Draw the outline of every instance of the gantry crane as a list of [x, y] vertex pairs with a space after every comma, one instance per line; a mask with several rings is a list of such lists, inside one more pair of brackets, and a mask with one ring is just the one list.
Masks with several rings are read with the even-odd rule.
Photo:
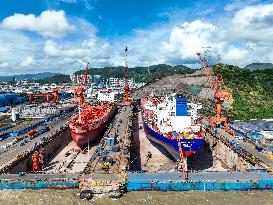
[[84, 101], [84, 97], [85, 87], [87, 83], [88, 68], [89, 64], [90, 63], [87, 63], [84, 75], [80, 82], [78, 82], [78, 87], [66, 89], [58, 88], [60, 87], [53, 88], [53, 92], [54, 100], [55, 103], [59, 102], [59, 91], [62, 90], [74, 90], [74, 95], [79, 94], [79, 97], [80, 105], [83, 105]]
[[85, 87], [87, 83], [87, 79], [88, 69], [89, 63], [87, 63], [84, 75], [82, 79], [81, 78], [81, 82], [78, 83], [78, 87], [76, 88], [74, 88], [74, 92], [77, 94], [79, 94], [79, 98], [80, 106], [83, 106], [84, 102], [84, 93], [86, 89]]
[[122, 102], [122, 104], [131, 104], [132, 102], [131, 98], [130, 100], [129, 97], [129, 91], [130, 89], [128, 83], [128, 72], [127, 57], [128, 48], [126, 46], [125, 51], [125, 63], [124, 74], [125, 72], [124, 81], [124, 85], [125, 97]]
[[53, 97], [54, 95], [53, 101], [56, 103], [60, 102], [59, 101], [59, 92], [60, 88], [56, 87], [57, 88], [53, 88]]
[[223, 102], [229, 99], [230, 99], [231, 95], [228, 91], [223, 91], [224, 82], [223, 81], [222, 75], [218, 72], [215, 77], [212, 77], [209, 66], [207, 65], [206, 60], [207, 59], [202, 58], [200, 53], [197, 53], [202, 69], [206, 75], [207, 80], [209, 84], [210, 88], [214, 90], [214, 100], [215, 104], [216, 114], [215, 116], [210, 117], [209, 123], [210, 127], [214, 127], [212, 128], [219, 127], [220, 125], [224, 126], [225, 129], [229, 134], [234, 135], [234, 131], [229, 128], [227, 121], [227, 117], [223, 116], [222, 113], [222, 106]]
[[28, 95], [29, 97], [29, 103], [32, 103], [30, 104], [34, 103], [34, 98], [37, 97], [46, 97], [46, 102], [48, 102], [49, 104], [51, 95], [50, 93], [33, 93]]

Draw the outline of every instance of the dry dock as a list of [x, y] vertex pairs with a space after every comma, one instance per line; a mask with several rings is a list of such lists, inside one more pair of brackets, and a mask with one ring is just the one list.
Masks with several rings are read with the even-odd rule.
[[[51, 131], [28, 141], [22, 145], [16, 143], [0, 155], [1, 164], [0, 189], [43, 188], [78, 188], [86, 194], [97, 194], [106, 193], [113, 197], [119, 197], [126, 189], [130, 191], [141, 190], [232, 190], [273, 189], [273, 178], [269, 173], [272, 162], [256, 151], [248, 144], [240, 141], [241, 148], [230, 144], [229, 139], [240, 142], [221, 129], [211, 130], [206, 134], [206, 141], [200, 150], [194, 155], [188, 159], [189, 179], [185, 180], [183, 174], [177, 171], [177, 163], [163, 148], [152, 142], [146, 137], [142, 125], [141, 113], [133, 106], [121, 106], [101, 140], [90, 145], [84, 149], [79, 149], [71, 139], [67, 123], [68, 118], [73, 112], [56, 121], [48, 122]], [[31, 172], [31, 153], [40, 146], [45, 147], [45, 166], [39, 174], [27, 174], [18, 172]], [[22, 135], [27, 140], [28, 136]]]
[[[135, 119], [134, 119], [136, 122], [134, 128], [133, 136], [132, 140], [133, 144], [131, 152], [133, 152], [132, 154], [131, 169], [133, 170], [137, 170], [141, 169], [149, 172], [168, 171], [175, 171], [177, 163], [174, 160], [168, 152], [161, 147], [151, 141], [147, 138], [143, 128], [142, 129], [143, 122], [142, 124], [142, 119], [141, 112], [136, 112], [135, 115]], [[151, 157], [149, 157], [149, 153], [151, 153]], [[133, 151], [138, 150], [138, 153]]]
[[[163, 148], [159, 145], [153, 142], [147, 138], [143, 128], [142, 127], [142, 116], [140, 111], [135, 111], [134, 122], [132, 143], [131, 154], [131, 160], [132, 158], [130, 169], [133, 170], [142, 170], [146, 172], [175, 172], [177, 169], [177, 163], [169, 153]], [[230, 168], [218, 158], [216, 151], [210, 148], [209, 144], [206, 141], [199, 151], [194, 155], [188, 158], [188, 169], [191, 171], [225, 171]], [[148, 156], [150, 152], [150, 157]]]
[[129, 149], [131, 145], [131, 131], [132, 123], [131, 119], [132, 115], [132, 106], [125, 106], [120, 108], [117, 114], [109, 126], [98, 146], [96, 146], [96, 149], [87, 166], [83, 173], [87, 174], [95, 172], [96, 173], [120, 173], [128, 168], [130, 155]]

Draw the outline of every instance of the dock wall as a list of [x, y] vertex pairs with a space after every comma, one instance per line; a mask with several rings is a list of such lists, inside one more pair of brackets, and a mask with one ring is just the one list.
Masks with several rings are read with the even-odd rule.
[[273, 181], [271, 180], [262, 180], [260, 181], [233, 182], [192, 182], [194, 181], [188, 182], [163, 182], [153, 183], [149, 182], [145, 183], [141, 182], [128, 182], [126, 186], [127, 187], [127, 191], [152, 190], [171, 191], [179, 191], [200, 190], [227, 190], [225, 191], [232, 190], [242, 190], [240, 191], [247, 190], [273, 190]]
[[40, 189], [49, 188], [53, 189], [76, 188], [82, 191], [90, 191], [94, 194], [109, 193], [123, 193], [127, 190], [127, 192], [144, 190], [147, 191], [151, 190], [170, 191], [206, 190], [273, 190], [273, 176], [266, 172], [250, 172], [246, 173], [231, 171], [229, 172], [201, 172], [189, 173], [189, 180], [185, 180], [183, 173], [179, 172], [171, 173], [135, 173], [113, 174], [99, 174], [93, 173], [89, 175], [59, 174], [30, 174], [22, 175], [8, 174], [0, 175], [0, 190], [7, 189]]
[[48, 136], [49, 139], [35, 148], [28, 151], [23, 154], [14, 161], [10, 163], [10, 164], [0, 171], [0, 173], [12, 173], [10, 174], [21, 172], [28, 172], [32, 170], [32, 161], [31, 156], [32, 158], [32, 153], [38, 148], [42, 146], [45, 150], [45, 160], [46, 162], [50, 160], [56, 153], [63, 144], [63, 142], [68, 140], [64, 140], [64, 138], [66, 138], [70, 136], [69, 130], [67, 127], [62, 130], [59, 130], [54, 133], [53, 133]]
[[13, 190], [18, 189], [75, 189], [79, 187], [79, 182], [77, 181], [39, 181], [35, 182], [29, 181], [30, 182], [24, 181], [18, 181], [16, 182], [0, 182], [0, 190], [11, 189]]
[[189, 179], [185, 180], [183, 173], [179, 172], [169, 173], [168, 172], [162, 173], [129, 173], [126, 185], [128, 191], [148, 190], [175, 191], [202, 190], [273, 190], [273, 176], [272, 176], [266, 172], [247, 172], [229, 171], [227, 172], [197, 172], [189, 173]]
[[242, 156], [239, 155], [240, 150], [236, 150], [236, 148], [230, 146], [223, 136], [216, 134], [213, 137], [209, 132], [206, 136], [206, 141], [209, 143], [210, 147], [217, 158], [227, 167], [232, 170], [244, 172], [248, 170], [258, 168], [262, 168], [255, 164], [248, 161]]

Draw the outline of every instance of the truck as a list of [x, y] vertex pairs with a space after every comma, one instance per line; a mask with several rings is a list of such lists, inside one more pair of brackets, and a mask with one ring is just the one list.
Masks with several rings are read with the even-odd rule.
[[255, 146], [255, 149], [259, 152], [263, 151], [263, 148], [259, 146]]
[[46, 139], [46, 137], [42, 137], [41, 140], [43, 143]]
[[13, 142], [10, 142], [6, 144], [8, 148], [9, 147], [13, 145]]
[[29, 131], [28, 132], [29, 136], [32, 136], [38, 132], [35, 130], [31, 130]]
[[236, 143], [236, 149], [240, 149], [241, 147], [242, 146], [238, 143]]
[[39, 132], [37, 133], [42, 134], [49, 131], [51, 129], [48, 127], [46, 127], [40, 130], [39, 131]]
[[235, 144], [235, 141], [232, 139], [227, 139], [228, 142], [233, 145]]

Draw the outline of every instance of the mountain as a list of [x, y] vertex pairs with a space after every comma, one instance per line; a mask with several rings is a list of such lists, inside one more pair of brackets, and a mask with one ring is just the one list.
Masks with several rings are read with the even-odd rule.
[[5, 81], [10, 82], [15, 80], [15, 78], [20, 79], [27, 79], [40, 80], [45, 78], [52, 77], [58, 75], [62, 75], [59, 73], [43, 72], [42, 73], [30, 74], [23, 74], [11, 76], [0, 76], [0, 81]]
[[0, 81], [10, 82], [14, 82], [15, 81], [15, 77], [13, 76], [0, 76]]
[[[246, 68], [242, 68], [232, 65], [227, 65], [223, 66], [218, 64], [213, 66], [213, 73], [221, 73], [224, 81], [225, 90], [231, 93], [232, 98], [227, 102], [223, 104], [223, 114], [229, 117], [229, 121], [238, 120], [261, 119], [266, 119], [273, 118], [273, 69], [256, 70], [252, 71]], [[207, 78], [199, 71], [189, 75], [170, 75], [146, 85], [132, 92], [130, 95], [140, 99], [151, 94], [152, 93], [163, 96], [168, 93], [174, 92], [181, 96], [192, 99], [196, 102], [199, 102], [203, 104], [202, 113], [207, 116], [215, 115], [215, 105], [213, 100], [214, 92], [212, 89], [208, 88]]]
[[[187, 67], [182, 65], [178, 65], [174, 66], [163, 64], [158, 64], [160, 65], [155, 65], [147, 67], [140, 67], [128, 68], [128, 72], [129, 78], [134, 78], [137, 82], [141, 82], [150, 83], [157, 79], [160, 79], [166, 76], [176, 74], [190, 74], [195, 72], [196, 70]], [[107, 79], [112, 77], [113, 78], [124, 78], [124, 67], [106, 67], [102, 68], [91, 68], [88, 70], [88, 74], [93, 75], [99, 75], [103, 78]], [[56, 83], [66, 83], [71, 82], [70, 77], [69, 75], [55, 75], [57, 76], [50, 77], [40, 80], [42, 84], [55, 82]], [[80, 74], [84, 74], [85, 70], [81, 70], [74, 73], [74, 74], [78, 75]]]
[[43, 72], [44, 73], [30, 74], [26, 74], [14, 75], [15, 78], [24, 79], [33, 79], [37, 80], [42, 79], [49, 77], [52, 77], [58, 75], [62, 75], [59, 73]]
[[47, 77], [39, 80], [40, 83], [45, 84], [58, 83], [56, 84], [61, 83], [69, 83], [71, 82], [70, 77], [69, 75], [59, 74], [60, 75], [56, 75], [52, 77]]
[[262, 70], [266, 69], [273, 68], [273, 64], [271, 63], [253, 63], [248, 65], [244, 68], [246, 68], [252, 71], [255, 70]]
[[[174, 66], [163, 64], [158, 64], [160, 65], [155, 65], [147, 67], [138, 67], [128, 68], [128, 74], [129, 78], [134, 78], [137, 82], [141, 82], [148, 83], [153, 81], [156, 79], [160, 79], [166, 76], [176, 74], [186, 74], [195, 72], [196, 70], [187, 67], [183, 65], [178, 65]], [[103, 78], [124, 78], [124, 67], [105, 67], [103, 68], [90, 68], [89, 70], [89, 74], [94, 75], [99, 75]], [[76, 75], [85, 73], [84, 72], [84, 70], [80, 70], [75, 73]]]
[[272, 92], [273, 88], [273, 69], [251, 70], [230, 65], [224, 67], [214, 66], [214, 73], [220, 72], [222, 74], [225, 85], [228, 91], [231, 92], [233, 101], [232, 107], [230, 111], [232, 120], [265, 119], [273, 118], [273, 96]]

